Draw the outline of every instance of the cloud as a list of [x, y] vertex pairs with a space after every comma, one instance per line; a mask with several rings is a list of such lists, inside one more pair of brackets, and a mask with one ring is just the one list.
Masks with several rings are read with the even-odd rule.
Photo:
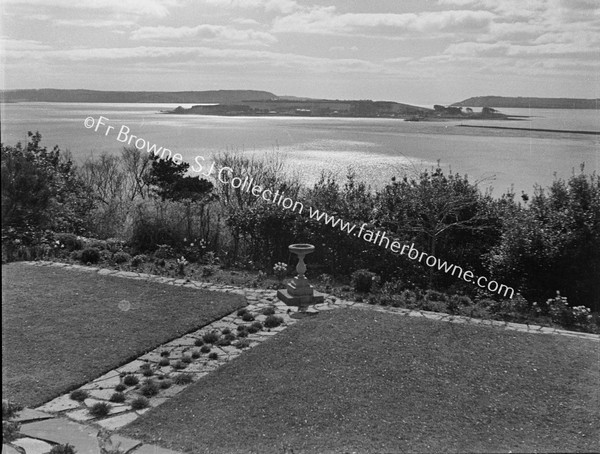
[[194, 38], [198, 38], [205, 41], [219, 42], [233, 44], [253, 44], [266, 45], [275, 43], [278, 40], [272, 35], [265, 32], [250, 30], [239, 30], [232, 27], [217, 25], [202, 24], [194, 27], [183, 26], [179, 27], [168, 27], [164, 26], [152, 27], [142, 27], [132, 33], [131, 38], [135, 40], [177, 40]]
[[21, 51], [31, 51], [46, 50], [52, 48], [44, 43], [43, 45], [40, 41], [30, 40], [24, 40], [14, 39], [2, 37], [0, 40], [0, 49], [7, 51], [12, 51], [16, 52]]
[[201, 0], [206, 4], [223, 8], [257, 9], [263, 9], [268, 12], [273, 12], [287, 14], [292, 12], [300, 8], [298, 4], [295, 0]]
[[427, 33], [461, 31], [483, 30], [487, 28], [496, 15], [488, 11], [453, 10], [434, 12], [409, 13], [399, 14], [367, 13], [351, 13], [337, 14], [335, 6], [328, 7], [317, 7], [276, 18], [273, 27], [273, 32], [284, 33], [344, 34], [351, 34], [355, 32], [371, 31], [380, 34], [388, 30], [395, 32], [423, 32]]
[[145, 16], [164, 17], [169, 14], [169, 8], [179, 5], [179, 0], [79, 0], [75, 1], [69, 0], [53, 0], [50, 2], [46, 0], [4, 0], [5, 5], [22, 5], [39, 7], [43, 8], [48, 7], [53, 9], [57, 7], [72, 9], [108, 10], [115, 13], [124, 13], [139, 16]]

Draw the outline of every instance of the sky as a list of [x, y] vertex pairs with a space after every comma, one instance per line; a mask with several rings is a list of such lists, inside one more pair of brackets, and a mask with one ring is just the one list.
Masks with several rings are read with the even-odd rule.
[[445, 104], [483, 95], [600, 98], [600, 0], [337, 0], [331, 1], [265, 0], [0, 0], [2, 11], [0, 26], [1, 76], [0, 85], [6, 89], [31, 88], [80, 88], [102, 90], [171, 91], [230, 89], [266, 90], [276, 94], [318, 98], [388, 100], [420, 105]]

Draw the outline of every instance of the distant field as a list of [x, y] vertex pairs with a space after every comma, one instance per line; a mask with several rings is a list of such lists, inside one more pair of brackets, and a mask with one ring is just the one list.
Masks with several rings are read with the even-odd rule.
[[598, 452], [600, 431], [598, 343], [557, 336], [537, 335], [410, 318], [363, 310], [335, 310], [304, 320], [200, 380], [180, 395], [143, 416], [125, 429], [123, 433], [172, 448], [195, 453], [295, 453], [506, 452]]
[[[58, 395], [87, 382], [161, 344], [211, 322], [244, 305], [244, 299], [240, 296], [184, 288], [47, 267], [35, 267], [17, 263], [2, 266], [2, 379], [2, 395], [26, 406], [36, 406]], [[129, 309], [125, 311], [119, 308], [119, 302], [128, 301]]]

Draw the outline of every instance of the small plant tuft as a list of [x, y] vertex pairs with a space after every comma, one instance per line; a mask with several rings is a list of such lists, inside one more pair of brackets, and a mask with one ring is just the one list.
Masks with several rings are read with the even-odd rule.
[[178, 385], [184, 385], [189, 384], [193, 382], [193, 375], [188, 373], [182, 373], [174, 377], [174, 383]]
[[159, 384], [160, 389], [166, 389], [170, 387], [171, 387], [172, 383], [171, 380], [167, 379], [163, 379]]
[[182, 355], [181, 361], [184, 363], [189, 364], [193, 361], [192, 360], [191, 356], [185, 355], [183, 357]]
[[88, 392], [84, 390], [78, 389], [79, 390], [75, 390], [70, 393], [70, 398], [73, 400], [81, 402], [88, 398], [89, 397], [89, 393]]
[[277, 312], [276, 311], [274, 306], [271, 306], [264, 308], [261, 312], [264, 316], [273, 315]]
[[88, 411], [91, 415], [97, 418], [99, 418], [107, 416], [110, 411], [111, 407], [108, 403], [104, 402], [99, 402], [90, 407]]
[[127, 374], [123, 379], [123, 383], [127, 386], [134, 386], [138, 384], [139, 383], [139, 379], [134, 375], [130, 374]]
[[139, 391], [142, 395], [146, 397], [150, 397], [154, 396], [159, 393], [159, 388], [155, 381], [150, 379], [151, 380], [146, 380], [142, 386], [140, 387]]
[[160, 367], [165, 367], [170, 365], [170, 361], [167, 357], [163, 357], [158, 363]]
[[134, 410], [141, 410], [148, 407], [149, 403], [148, 399], [142, 396], [140, 396], [132, 401], [131, 404], [131, 408]]
[[240, 339], [235, 343], [235, 347], [239, 349], [241, 349], [248, 348], [250, 345], [250, 341], [247, 339]]
[[214, 360], [218, 359], [218, 354], [215, 352], [213, 352], [209, 354], [208, 357], [210, 360]]
[[209, 353], [211, 351], [211, 347], [207, 345], [203, 345], [200, 350], [203, 353]]
[[116, 392], [112, 394], [109, 400], [114, 403], [121, 403], [125, 402], [126, 398], [125, 394], [121, 392]]
[[225, 328], [220, 332], [224, 335], [227, 335], [231, 333], [231, 329], [229, 328]]
[[281, 317], [273, 315], [268, 315], [264, 322], [264, 326], [268, 328], [273, 328], [277, 327], [283, 323], [283, 319]]
[[98, 249], [96, 248], [85, 248], [81, 253], [81, 262], [85, 264], [89, 263], [94, 264], [98, 263], [100, 259], [100, 253]]
[[53, 446], [51, 450], [50, 449], [49, 454], [76, 454], [77, 452], [73, 445], [71, 445], [67, 443], [68, 444], [61, 445], [63, 444]]
[[127, 389], [127, 386], [122, 383], [120, 383], [114, 387], [116, 392], [121, 392]]
[[204, 345], [204, 341], [201, 339], [196, 339], [194, 343], [195, 346], [200, 347]]
[[200, 357], [201, 355], [199, 351], [195, 350], [193, 352], [192, 350], [191, 357], [194, 359], [196, 359]]
[[219, 334], [215, 332], [209, 332], [211, 333], [206, 333], [203, 337], [203, 341], [208, 344], [213, 344], [217, 342], [219, 338]]
[[241, 317], [247, 313], [248, 313], [248, 310], [244, 308], [237, 310], [237, 316], [240, 317]]
[[254, 316], [251, 313], [247, 312], [242, 316], [242, 320], [246, 322], [250, 322], [255, 320]]
[[180, 360], [176, 362], [172, 365], [173, 368], [178, 370], [185, 369], [187, 366], [187, 364]]

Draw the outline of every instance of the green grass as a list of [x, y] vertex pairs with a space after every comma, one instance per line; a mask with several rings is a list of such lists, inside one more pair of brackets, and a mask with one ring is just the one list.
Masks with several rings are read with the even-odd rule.
[[[35, 406], [79, 386], [165, 342], [198, 328], [245, 305], [241, 296], [185, 288], [48, 267], [35, 267], [17, 263], [2, 266], [2, 343], [3, 361], [2, 388], [3, 398], [8, 398], [27, 406]], [[119, 309], [119, 302], [127, 300], [130, 306], [126, 311]]]
[[370, 311], [348, 309], [328, 312], [304, 320], [198, 381], [176, 397], [143, 416], [124, 429], [122, 433], [170, 448], [195, 453], [317, 453], [480, 452], [534, 452], [597, 451], [600, 431], [598, 344], [591, 341], [432, 321]]

